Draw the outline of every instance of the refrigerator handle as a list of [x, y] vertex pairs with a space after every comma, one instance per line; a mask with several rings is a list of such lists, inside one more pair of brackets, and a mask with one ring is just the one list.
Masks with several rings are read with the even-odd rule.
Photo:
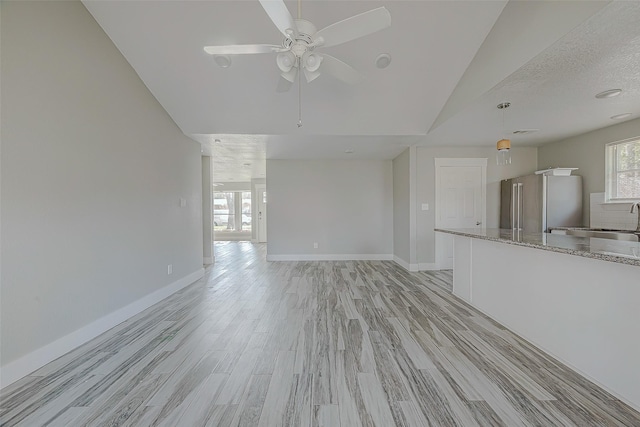
[[517, 201], [517, 184], [514, 183], [512, 186], [511, 205], [511, 221], [512, 229], [516, 229], [518, 228], [516, 223], [515, 208]]
[[523, 183], [518, 183], [518, 229], [521, 230], [523, 229], [523, 225], [524, 221], [523, 216], [524, 216], [523, 201], [524, 203], [523, 196]]

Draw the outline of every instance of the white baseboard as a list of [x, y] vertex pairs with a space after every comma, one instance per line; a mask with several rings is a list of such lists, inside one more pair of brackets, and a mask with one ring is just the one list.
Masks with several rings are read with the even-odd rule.
[[408, 271], [412, 272], [423, 271], [434, 270], [438, 270], [436, 263], [417, 263], [411, 264], [400, 258], [394, 255], [392, 260], [403, 268]]
[[205, 265], [209, 265], [215, 263], [215, 257], [213, 256], [211, 257], [204, 257], [203, 260], [203, 264]]
[[85, 326], [44, 346], [0, 368], [0, 389], [27, 375], [112, 328], [203, 277], [205, 269], [200, 269], [162, 288], [135, 301], [130, 304], [100, 318]]
[[419, 264], [418, 265], [419, 271], [425, 271], [440, 270], [437, 265], [436, 263], [421, 263]]
[[317, 254], [319, 255], [311, 254], [286, 254], [284, 255], [267, 255], [267, 261], [345, 261], [368, 260], [392, 260], [393, 258], [392, 254]]
[[403, 268], [408, 271], [417, 271], [417, 266], [415, 270], [413, 270], [411, 269], [411, 265], [406, 261], [394, 255], [392, 260]]

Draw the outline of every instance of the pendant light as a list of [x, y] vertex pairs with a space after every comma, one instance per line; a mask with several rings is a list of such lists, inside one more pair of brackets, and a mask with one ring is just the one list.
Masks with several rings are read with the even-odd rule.
[[[511, 152], [510, 154], [511, 143], [510, 139], [503, 138], [498, 141], [496, 146], [497, 148], [497, 152], [496, 159], [497, 165], [507, 165], [511, 164]], [[502, 129], [503, 135], [505, 134], [504, 119], [505, 110], [510, 106], [510, 102], [504, 102], [497, 105], [498, 109], [502, 110]]]

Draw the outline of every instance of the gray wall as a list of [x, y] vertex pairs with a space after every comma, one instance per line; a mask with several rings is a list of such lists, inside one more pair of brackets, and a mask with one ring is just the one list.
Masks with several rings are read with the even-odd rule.
[[[2, 221], [1, 358], [4, 365], [203, 268], [200, 146], [184, 136], [80, 2], [3, 2], [1, 20], [2, 80], [1, 118], [2, 146]], [[173, 275], [167, 275], [167, 264], [173, 264]], [[186, 207], [180, 207], [179, 198], [186, 199]]]
[[[392, 167], [390, 160], [267, 160], [267, 186], [268, 190], [267, 217], [268, 239], [267, 248], [269, 257], [289, 255], [305, 256], [328, 255], [392, 255], [392, 208], [393, 204]], [[318, 249], [314, 249], [313, 242], [318, 242]]]
[[625, 122], [545, 145], [538, 149], [538, 162], [540, 169], [551, 167], [575, 167], [580, 168], [574, 173], [583, 177], [583, 186], [584, 197], [583, 201], [584, 213], [584, 224], [589, 225], [589, 201], [590, 193], [605, 192], [605, 144], [640, 136], [640, 119], [636, 119]]
[[[500, 189], [500, 180], [532, 173], [537, 169], [537, 148], [512, 148], [512, 164], [505, 166], [497, 166], [495, 158], [496, 151], [495, 147], [417, 147], [416, 208], [417, 212], [416, 227], [416, 246], [418, 263], [435, 263], [435, 234], [433, 230], [435, 226], [435, 158], [487, 158], [487, 222], [486, 227], [491, 228], [499, 227]], [[429, 211], [420, 211], [422, 203], [429, 203]]]
[[203, 227], [203, 264], [211, 264], [214, 262], [213, 241], [213, 189], [212, 184], [213, 180], [212, 169], [213, 165], [212, 158], [208, 156], [202, 156], [202, 205]]
[[257, 232], [257, 225], [259, 220], [258, 207], [258, 197], [256, 187], [258, 185], [266, 185], [266, 178], [257, 178], [251, 180], [252, 204], [252, 224], [251, 239], [256, 241], [258, 237]]
[[394, 256], [409, 264], [411, 263], [410, 254], [410, 150], [408, 147], [406, 150], [395, 158], [392, 163], [393, 167], [393, 250]]

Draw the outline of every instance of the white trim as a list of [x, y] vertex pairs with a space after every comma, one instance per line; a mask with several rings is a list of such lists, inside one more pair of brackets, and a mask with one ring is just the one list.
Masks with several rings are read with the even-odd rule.
[[418, 257], [417, 252], [417, 181], [417, 149], [415, 145], [409, 148], [409, 259], [410, 267], [409, 271], [417, 271], [418, 267], [418, 264], [411, 264], [417, 262]]
[[31, 373], [52, 361], [85, 343], [164, 299], [198, 280], [204, 276], [204, 269], [202, 268], [127, 305], [92, 322], [87, 325], [44, 346], [0, 368], [0, 387], [4, 387]]
[[425, 271], [438, 270], [436, 263], [419, 263], [411, 264], [400, 258], [394, 255], [393, 261], [406, 270], [410, 272]]
[[394, 255], [393, 260], [393, 261], [406, 270], [410, 272], [416, 272], [421, 270], [421, 266], [424, 265], [426, 266], [428, 264], [409, 263], [402, 259]]
[[213, 257], [204, 257], [203, 260], [203, 264], [206, 265], [212, 264], [215, 263], [215, 256], [211, 256]]
[[[255, 206], [252, 206], [252, 223], [254, 220], [255, 228], [255, 238], [256, 242], [261, 243], [266, 243], [268, 239], [267, 238], [266, 234], [268, 231], [266, 219], [263, 224], [265, 229], [263, 235], [264, 233], [265, 238], [262, 242], [260, 239], [261, 229], [260, 220], [258, 217], [257, 212], [259, 212], [258, 207], [261, 203], [259, 199], [261, 194], [260, 193], [262, 190], [267, 191], [266, 183], [255, 184], [256, 203]], [[267, 203], [264, 203], [265, 213], [264, 211], [265, 219], [267, 214]], [[268, 199], [268, 193], [267, 196]]]
[[393, 260], [394, 256], [391, 254], [316, 254], [283, 254], [281, 255], [267, 255], [267, 261], [346, 261], [369, 260], [375, 260], [388, 261]]
[[403, 268], [408, 271], [412, 271], [410, 269], [410, 264], [406, 261], [402, 259], [395, 255], [393, 257], [393, 261], [399, 265]]
[[437, 265], [436, 263], [419, 263], [418, 266], [418, 270], [421, 271], [427, 271], [440, 270]]

